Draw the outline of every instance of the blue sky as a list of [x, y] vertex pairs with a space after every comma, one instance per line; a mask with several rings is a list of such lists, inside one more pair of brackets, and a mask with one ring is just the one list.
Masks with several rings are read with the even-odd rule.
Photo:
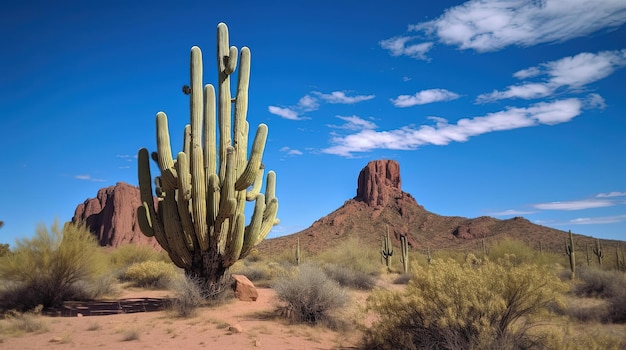
[[189, 49], [196, 44], [204, 51], [205, 82], [216, 84], [215, 29], [220, 21], [229, 25], [231, 45], [251, 48], [252, 62], [248, 119], [252, 130], [262, 122], [270, 127], [264, 158], [265, 167], [276, 171], [280, 223], [269, 235], [273, 237], [298, 232], [355, 196], [358, 172], [372, 159], [394, 159], [400, 163], [403, 188], [428, 210], [443, 215], [474, 217], [488, 215], [503, 219], [521, 215], [536, 223], [591, 236], [626, 240], [626, 2], [619, 0], [569, 0], [393, 1], [309, 1], [287, 2], [229, 1], [217, 3], [206, 1], [73, 1], [23, 1], [0, 4], [0, 142], [3, 190], [0, 196], [0, 219], [6, 223], [0, 231], [0, 243], [13, 243], [16, 238], [32, 236], [37, 224], [71, 220], [76, 206], [102, 189], [121, 181], [137, 185], [136, 151], [142, 147], [156, 150], [155, 115], [160, 110], [168, 114], [174, 152], [180, 150], [184, 125], [189, 122], [188, 99], [180, 90], [189, 80]]

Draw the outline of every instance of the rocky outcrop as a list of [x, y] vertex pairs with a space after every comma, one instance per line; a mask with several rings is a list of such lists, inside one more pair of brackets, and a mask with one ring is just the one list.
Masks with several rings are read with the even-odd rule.
[[401, 188], [400, 168], [398, 162], [391, 160], [376, 160], [370, 162], [363, 168], [359, 174], [357, 182], [358, 183], [357, 192], [355, 199], [366, 203], [370, 206], [386, 206], [394, 196], [402, 193]]
[[141, 231], [137, 219], [136, 210], [141, 204], [139, 188], [123, 182], [119, 182], [114, 186], [100, 189], [95, 198], [91, 198], [86, 200], [81, 204], [77, 206], [71, 222], [85, 222], [87, 226], [95, 235], [100, 245], [105, 246], [117, 247], [121, 245], [130, 243], [136, 244], [148, 245], [160, 251], [160, 247], [154, 238], [145, 236]]

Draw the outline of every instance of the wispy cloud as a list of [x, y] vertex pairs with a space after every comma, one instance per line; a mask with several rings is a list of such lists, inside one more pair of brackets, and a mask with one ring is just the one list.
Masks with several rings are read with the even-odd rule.
[[513, 216], [526, 215], [536, 213], [536, 211], [527, 211], [517, 210], [509, 209], [511, 210], [507, 210], [500, 212], [493, 212], [488, 215], [495, 216]]
[[[544, 63], [539, 66], [528, 68], [517, 72], [512, 75], [520, 79], [524, 79], [536, 77], [542, 77], [545, 81], [537, 82], [526, 82], [516, 85], [509, 86], [505, 90], [482, 94], [477, 97], [477, 102], [482, 103], [511, 98], [534, 99], [552, 95], [560, 89], [579, 90], [592, 83], [607, 77], [616, 70], [626, 65], [626, 49], [607, 51], [595, 53], [586, 52]], [[604, 101], [596, 100], [596, 103], [604, 104]]]
[[320, 106], [320, 100], [323, 102], [333, 104], [352, 104], [369, 100], [375, 98], [375, 95], [362, 95], [348, 96], [344, 91], [334, 91], [329, 94], [325, 94], [317, 91], [314, 91], [300, 98], [300, 99], [296, 105], [288, 107], [269, 106], [268, 111], [273, 114], [289, 120], [299, 120], [310, 119], [301, 115], [305, 113], [317, 110]]
[[578, 200], [558, 202], [552, 202], [533, 204], [532, 206], [537, 209], [544, 210], [580, 210], [596, 208], [608, 207], [616, 205], [615, 201], [608, 200], [592, 199], [585, 199], [583, 200]]
[[328, 127], [340, 129], [353, 130], [373, 129], [378, 128], [376, 124], [370, 121], [366, 120], [355, 115], [353, 116], [335, 116], [339, 119], [343, 120], [345, 123], [341, 125], [327, 124]]
[[626, 192], [612, 191], [613, 192], [604, 193], [600, 193], [595, 196], [598, 198], [604, 198], [617, 197], [626, 196]]
[[425, 42], [414, 44], [408, 44], [408, 43], [419, 39], [419, 37], [413, 36], [400, 36], [380, 41], [379, 44], [382, 48], [388, 50], [392, 56], [399, 56], [403, 55], [422, 60], [428, 60], [426, 53], [433, 47], [434, 43], [432, 42]]
[[80, 180], [96, 182], [104, 182], [107, 180], [96, 178], [92, 178], [91, 175], [85, 174], [78, 174], [80, 175], [75, 175], [74, 178]]
[[320, 92], [312, 92], [326, 102], [332, 104], [353, 104], [375, 98], [375, 95], [367, 95], [347, 96], [344, 92], [340, 91], [336, 91], [329, 94], [324, 94]]
[[344, 136], [335, 135], [330, 139], [334, 145], [321, 151], [322, 152], [341, 156], [350, 157], [356, 152], [367, 152], [378, 149], [412, 150], [424, 145], [446, 145], [452, 142], [466, 142], [470, 137], [492, 132], [535, 126], [543, 124], [552, 125], [567, 122], [580, 115], [583, 103], [578, 99], [571, 98], [549, 102], [536, 103], [526, 108], [512, 108], [478, 117], [459, 119], [456, 124], [449, 124], [444, 118], [434, 117], [436, 125], [406, 126], [399, 129], [387, 131], [378, 131], [371, 129], [363, 129], [357, 133]]
[[[509, 46], [529, 47], [537, 44], [561, 42], [588, 35], [601, 30], [617, 28], [626, 22], [626, 2], [614, 0], [597, 0], [593, 1], [573, 0], [546, 0], [538, 1], [516, 0], [471, 0], [459, 5], [446, 9], [442, 15], [436, 19], [409, 26], [409, 31], [421, 32], [426, 35], [434, 38], [443, 44], [456, 46], [462, 49], [470, 49], [480, 52], [497, 51]], [[412, 37], [407, 36], [388, 39], [388, 49], [397, 55], [410, 55], [404, 51], [406, 44]]]
[[285, 108], [274, 106], [268, 106], [268, 111], [273, 114], [281, 117], [285, 119], [294, 120], [299, 120], [306, 119], [301, 117], [300, 117], [298, 112], [292, 108]]
[[556, 226], [585, 225], [598, 224], [609, 224], [622, 222], [626, 221], [626, 214], [622, 214], [620, 215], [608, 216], [588, 217], [584, 217], [576, 218], [569, 220], [562, 221], [550, 220], [538, 220], [534, 223], [545, 225]]
[[626, 221], [626, 214], [622, 215], [611, 216], [595, 217], [588, 217], [572, 219], [567, 223], [571, 224], [578, 224], [582, 225], [589, 224], [605, 224], [616, 223]]
[[291, 147], [282, 147], [280, 150], [280, 152], [282, 152], [290, 156], [298, 156], [303, 155], [303, 152], [299, 150], [290, 148]]
[[411, 106], [427, 104], [437, 102], [448, 101], [456, 99], [460, 97], [459, 95], [455, 93], [445, 89], [429, 89], [427, 90], [423, 90], [418, 92], [413, 95], [401, 95], [396, 98], [391, 100], [394, 106], [399, 107], [411, 107]]
[[132, 155], [124, 154], [122, 155], [116, 155], [116, 158], [124, 159], [125, 160], [129, 162], [130, 162], [134, 161], [137, 157], [137, 155]]

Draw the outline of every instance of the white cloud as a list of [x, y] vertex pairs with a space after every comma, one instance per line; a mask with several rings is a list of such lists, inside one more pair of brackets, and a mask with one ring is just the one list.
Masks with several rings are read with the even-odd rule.
[[283, 108], [275, 106], [268, 106], [268, 111], [273, 114], [289, 120], [302, 120], [303, 118], [299, 116], [298, 112], [290, 108]]
[[459, 95], [453, 92], [449, 91], [445, 89], [430, 89], [424, 90], [418, 92], [413, 95], [401, 95], [396, 98], [391, 100], [394, 106], [399, 107], [409, 107], [417, 105], [421, 105], [435, 102], [448, 101], [453, 100], [459, 98]]
[[289, 148], [291, 147], [283, 147], [279, 150], [282, 152], [288, 154], [286, 155], [295, 156], [303, 155], [303, 151], [302, 153], [300, 150]]
[[[503, 99], [511, 98], [534, 99], [549, 96], [555, 93], [558, 89], [566, 87], [571, 90], [579, 90], [590, 84], [607, 77], [616, 70], [626, 65], [626, 49], [606, 51], [595, 53], [584, 52], [557, 60], [544, 63], [536, 67], [531, 67], [514, 73], [514, 77], [522, 79], [533, 77], [545, 77], [543, 82], [528, 82], [507, 87], [504, 91], [495, 91], [486, 94], [482, 94], [477, 97], [477, 103], [490, 102]], [[603, 105], [605, 100], [597, 100], [593, 102]]]
[[368, 100], [375, 98], [375, 95], [365, 95], [347, 96], [345, 92], [339, 91], [335, 91], [328, 94], [314, 91], [300, 98], [298, 102], [295, 106], [285, 107], [269, 106], [268, 111], [273, 114], [289, 120], [304, 120], [309, 118], [301, 116], [303, 113], [318, 110], [320, 106], [320, 99], [324, 102], [332, 104], [352, 104]]
[[398, 56], [405, 55], [414, 58], [422, 60], [428, 60], [426, 54], [432, 47], [435, 44], [431, 42], [426, 42], [415, 44], [407, 45], [408, 41], [412, 41], [417, 39], [417, 37], [411, 36], [399, 36], [388, 39], [380, 41], [379, 44], [383, 49], [389, 50], [392, 56]]
[[554, 202], [542, 203], [534, 204], [533, 207], [538, 209], [545, 210], [582, 210], [587, 209], [607, 207], [616, 205], [616, 202], [608, 200], [588, 199], [583, 200], [579, 200], [559, 202]]
[[626, 196], [626, 192], [612, 191], [613, 192], [604, 193], [600, 193], [595, 196], [598, 198], [604, 198], [615, 197]]
[[511, 210], [504, 210], [506, 211], [498, 212], [494, 212], [489, 214], [489, 215], [494, 216], [515, 216], [531, 214], [535, 213], [535, 211], [529, 211]]
[[411, 126], [406, 126], [399, 129], [387, 131], [378, 131], [370, 129], [364, 129], [357, 133], [345, 136], [336, 135], [331, 138], [332, 146], [321, 151], [325, 153], [349, 157], [356, 152], [366, 152], [378, 149], [411, 150], [424, 145], [446, 145], [452, 142], [465, 142], [471, 137], [486, 133], [547, 124], [551, 125], [570, 121], [581, 113], [582, 102], [574, 98], [551, 102], [537, 103], [527, 108], [512, 108], [478, 117], [459, 119], [456, 124], [450, 124], [444, 119], [435, 116], [436, 126], [424, 125], [419, 127]]
[[312, 92], [328, 103], [333, 104], [352, 104], [368, 100], [375, 98], [375, 95], [359, 95], [350, 97], [346, 95], [345, 92], [339, 91], [335, 91], [329, 94], [324, 94], [320, 92]]
[[105, 180], [104, 179], [94, 178], [87, 174], [80, 174], [74, 176], [75, 179], [88, 181], [97, 182], [105, 182]]
[[378, 126], [374, 123], [363, 119], [355, 115], [356, 116], [337, 116], [337, 118], [342, 120], [346, 122], [345, 124], [339, 126], [332, 124], [328, 124], [327, 126], [332, 128], [352, 130], [374, 129]]
[[622, 215], [610, 216], [599, 217], [581, 218], [572, 219], [567, 224], [605, 224], [616, 223], [626, 221], [626, 214]]
[[[517, 0], [471, 0], [460, 5], [449, 8], [439, 17], [434, 20], [408, 26], [410, 31], [418, 31], [435, 37], [444, 44], [456, 46], [462, 49], [471, 49], [479, 52], [496, 51], [512, 45], [526, 47], [542, 43], [562, 42], [573, 38], [585, 36], [604, 29], [614, 29], [626, 23], [626, 2], [619, 0], [543, 0], [539, 1]], [[386, 43], [401, 55], [402, 49], [407, 40], [401, 41], [404, 37], [398, 37], [399, 42]]]

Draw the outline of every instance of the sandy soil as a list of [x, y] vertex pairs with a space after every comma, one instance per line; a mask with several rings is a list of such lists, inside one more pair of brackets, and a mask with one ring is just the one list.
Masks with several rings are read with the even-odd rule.
[[[0, 343], [0, 349], [33, 349], [39, 350], [43, 348], [60, 349], [269, 349], [277, 350], [288, 349], [345, 349], [354, 348], [360, 337], [359, 331], [353, 327], [348, 331], [332, 331], [326, 328], [292, 324], [276, 316], [276, 302], [274, 290], [259, 287], [259, 298], [254, 302], [245, 302], [236, 300], [220, 306], [199, 309], [198, 315], [191, 318], [178, 318], [165, 311], [82, 317], [42, 317], [49, 330], [39, 334], [28, 333], [20, 336], [5, 337]], [[126, 292], [122, 297], [126, 298], [143, 297], [160, 297], [167, 296], [167, 291]], [[356, 294], [354, 301], [357, 306], [365, 300], [365, 295]]]

